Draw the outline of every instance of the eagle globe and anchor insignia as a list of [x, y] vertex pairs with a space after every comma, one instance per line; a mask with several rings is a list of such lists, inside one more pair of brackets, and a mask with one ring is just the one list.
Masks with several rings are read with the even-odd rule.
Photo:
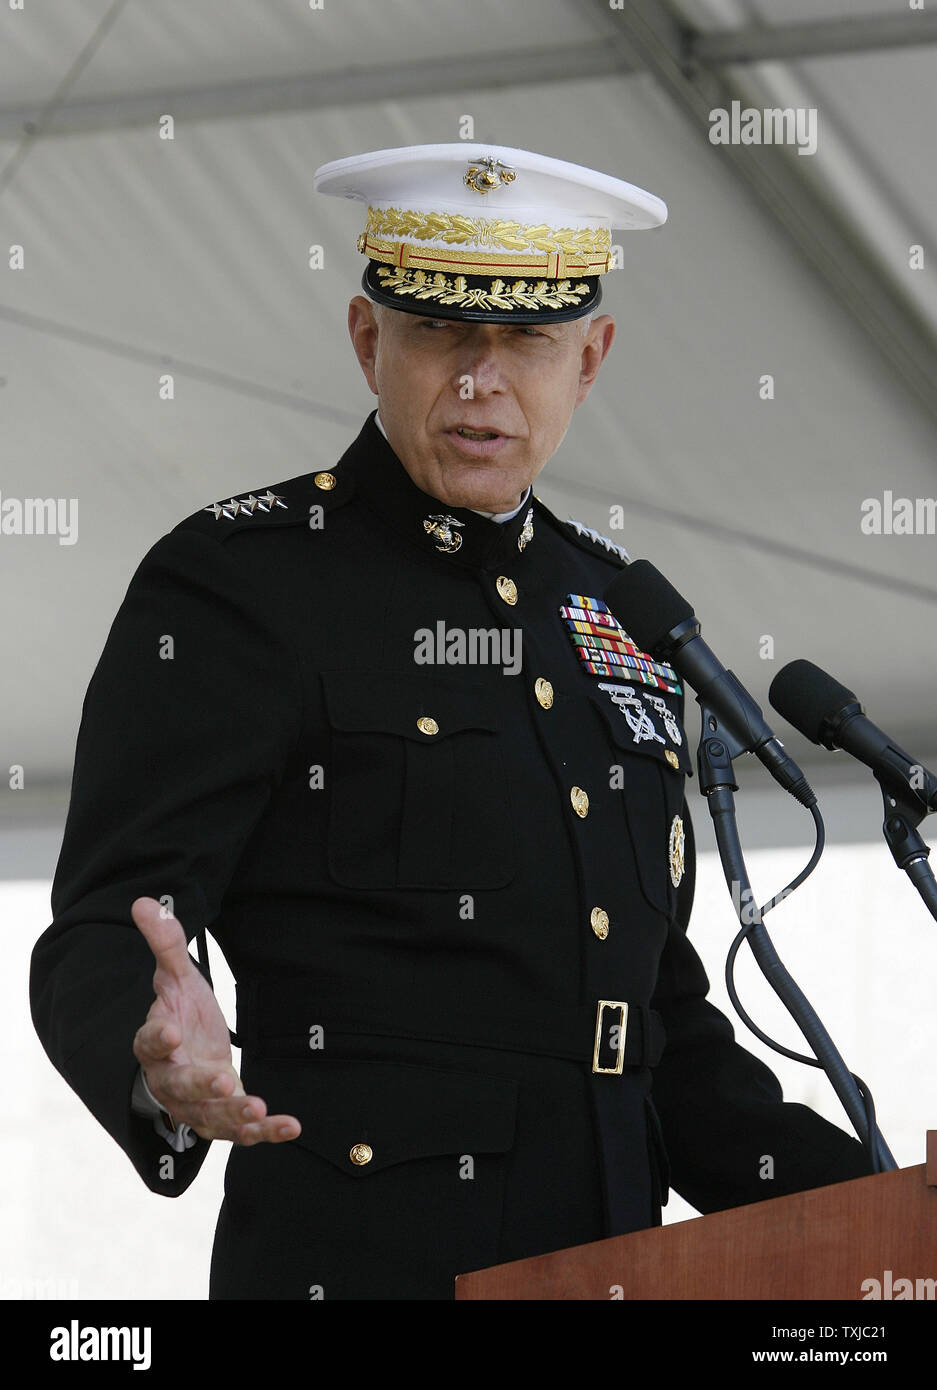
[[439, 542], [435, 548], [439, 551], [446, 553], [453, 553], [461, 548], [463, 539], [461, 535], [453, 531], [453, 527], [462, 528], [465, 524], [452, 516], [436, 514], [431, 516], [423, 521], [424, 531]]
[[470, 163], [463, 179], [464, 185], [482, 194], [511, 183], [516, 179], [516, 171], [501, 161], [489, 155]]
[[533, 509], [531, 506], [527, 511], [522, 529], [517, 539], [518, 550], [522, 553], [526, 546], [532, 539], [534, 534], [533, 519]]
[[[443, 514], [435, 514], [423, 520], [424, 531], [438, 541], [436, 549], [444, 553], [453, 553], [459, 550], [463, 541], [462, 536], [452, 530], [453, 527], [464, 528], [464, 523], [453, 517]], [[527, 511], [521, 531], [517, 538], [517, 547], [521, 553], [534, 536], [533, 517], [533, 507]]]

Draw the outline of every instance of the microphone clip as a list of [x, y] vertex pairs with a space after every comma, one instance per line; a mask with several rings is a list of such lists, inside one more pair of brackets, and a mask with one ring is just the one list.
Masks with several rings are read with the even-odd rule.
[[727, 788], [734, 792], [738, 791], [738, 785], [734, 775], [733, 759], [741, 753], [748, 751], [743, 740], [721, 721], [705, 699], [697, 697], [701, 715], [701, 734], [697, 752], [697, 763], [700, 791], [708, 797], [718, 788]]
[[929, 857], [930, 849], [916, 829], [929, 813], [923, 804], [920, 795], [910, 788], [904, 778], [876, 771], [875, 776], [882, 790], [884, 810], [883, 834], [898, 868], [906, 870], [916, 861], [925, 860]]

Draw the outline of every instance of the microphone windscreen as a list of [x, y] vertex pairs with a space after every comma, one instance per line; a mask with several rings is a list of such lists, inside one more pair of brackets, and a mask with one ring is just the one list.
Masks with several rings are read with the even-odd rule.
[[814, 743], [823, 744], [827, 721], [833, 719], [845, 706], [859, 702], [855, 694], [813, 663], [800, 659], [787, 664], [775, 677], [769, 689], [770, 705], [795, 728]]
[[695, 616], [692, 607], [649, 560], [640, 559], [632, 562], [609, 584], [604, 596], [607, 606], [630, 636], [644, 651], [652, 654], [668, 646], [667, 638], [671, 631], [685, 621]]

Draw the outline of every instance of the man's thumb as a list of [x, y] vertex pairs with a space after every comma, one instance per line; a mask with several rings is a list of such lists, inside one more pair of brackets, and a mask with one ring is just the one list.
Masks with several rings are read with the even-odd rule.
[[177, 918], [168, 914], [159, 902], [151, 897], [139, 897], [131, 904], [131, 914], [136, 925], [148, 943], [159, 968], [178, 978], [182, 978], [196, 968], [189, 954], [184, 930]]

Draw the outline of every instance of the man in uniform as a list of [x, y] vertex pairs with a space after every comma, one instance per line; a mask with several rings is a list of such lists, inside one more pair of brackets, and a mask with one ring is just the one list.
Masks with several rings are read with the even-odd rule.
[[[133, 578], [85, 698], [67, 827], [53, 890], [54, 921], [33, 951], [33, 1020], [53, 1063], [126, 1152], [150, 1190], [175, 1197], [193, 1182], [212, 1138], [233, 1139], [211, 1269], [212, 1298], [451, 1298], [456, 1273], [658, 1224], [669, 1182], [703, 1213], [869, 1173], [862, 1146], [803, 1106], [784, 1103], [775, 1076], [735, 1042], [687, 936], [695, 857], [683, 786], [690, 767], [678, 676], [638, 650], [601, 598], [628, 558], [585, 526], [558, 521], [530, 489], [595, 380], [615, 333], [609, 315], [596, 315], [612, 232], [658, 226], [667, 214], [660, 200], [615, 178], [520, 150], [453, 145], [376, 152], [322, 166], [317, 189], [366, 202], [364, 295], [349, 304], [351, 342], [378, 405], [338, 464], [198, 510], [152, 547]], [[216, 938], [237, 980], [242, 1079], [232, 1068], [227, 1029], [203, 969], [205, 932]], [[764, 1154], [774, 1158], [774, 1181], [761, 1179]], [[185, 945], [198, 936], [201, 971]]]

